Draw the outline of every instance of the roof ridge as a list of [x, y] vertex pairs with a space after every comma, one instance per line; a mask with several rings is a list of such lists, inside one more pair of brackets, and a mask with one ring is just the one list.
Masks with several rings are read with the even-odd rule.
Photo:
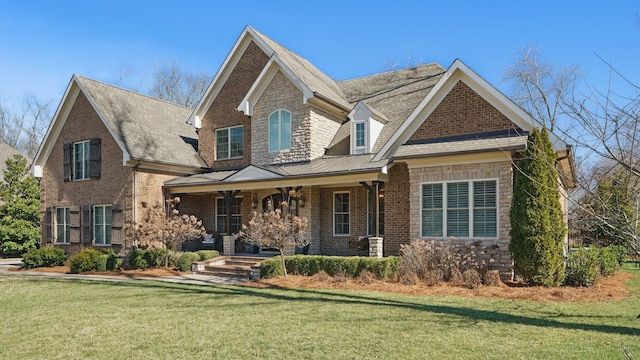
[[430, 62], [432, 63], [423, 64], [407, 68], [400, 69], [388, 71], [384, 71], [380, 72], [359, 77], [341, 80], [335, 81], [338, 83], [348, 82], [351, 81], [358, 80], [384, 75], [401, 72], [406, 71], [413, 69], [421, 68], [429, 66], [437, 66], [443, 69], [443, 70], [447, 70], [442, 65], [436, 62]]
[[193, 111], [193, 108], [188, 107], [183, 105], [174, 103], [167, 100], [162, 99], [146, 94], [136, 91], [104, 82], [99, 80], [94, 79], [78, 74], [74, 74], [75, 77], [90, 81], [98, 84], [112, 88], [118, 90], [126, 92], [153, 100], [171, 105]]

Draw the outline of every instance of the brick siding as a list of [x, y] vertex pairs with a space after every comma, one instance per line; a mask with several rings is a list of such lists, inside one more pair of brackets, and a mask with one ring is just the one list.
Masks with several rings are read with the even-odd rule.
[[459, 81], [430, 115], [411, 137], [409, 141], [413, 141], [469, 134], [474, 134], [501, 130], [516, 129], [515, 125], [506, 117], [463, 82]]

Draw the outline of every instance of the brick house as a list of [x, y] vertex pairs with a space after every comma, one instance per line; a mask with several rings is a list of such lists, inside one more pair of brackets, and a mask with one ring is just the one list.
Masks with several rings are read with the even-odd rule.
[[[289, 198], [292, 211], [308, 219], [309, 254], [342, 255], [367, 255], [366, 237], [382, 238], [383, 255], [396, 255], [401, 245], [413, 239], [429, 239], [481, 246], [497, 260], [495, 266], [506, 274], [512, 267], [509, 252], [509, 210], [511, 202], [514, 158], [526, 147], [528, 132], [539, 123], [458, 59], [447, 69], [435, 63], [343, 81], [334, 81], [309, 62], [250, 27], [245, 28], [194, 111], [77, 76], [73, 78], [35, 162], [34, 173], [43, 178], [43, 240], [59, 244], [60, 215], [69, 217], [70, 246], [103, 244], [97, 235], [106, 226], [99, 214], [111, 208], [111, 246], [122, 246], [121, 222], [138, 217], [143, 202], [159, 201], [163, 197], [181, 196], [180, 211], [197, 215], [212, 234], [236, 233], [249, 214]], [[570, 147], [552, 133], [552, 142], [558, 154], [558, 167], [562, 190], [573, 185]], [[76, 157], [88, 147], [88, 176]], [[98, 164], [94, 164], [94, 145], [98, 147]], [[91, 177], [95, 169], [100, 178]]]

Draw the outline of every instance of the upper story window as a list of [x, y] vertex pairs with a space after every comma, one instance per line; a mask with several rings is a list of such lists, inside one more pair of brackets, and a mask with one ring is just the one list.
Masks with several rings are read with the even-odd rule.
[[365, 146], [365, 138], [366, 134], [365, 129], [365, 123], [363, 122], [357, 122], [359, 123], [355, 123], [355, 147], [358, 148], [364, 148]]
[[101, 138], [93, 138], [95, 139], [81, 141], [73, 143], [65, 143], [63, 146], [63, 167], [64, 181], [78, 180], [95, 179], [100, 178], [101, 172]]
[[275, 152], [283, 150], [291, 150], [291, 114], [289, 111], [281, 109], [274, 112], [269, 116], [269, 152]]
[[90, 164], [90, 143], [87, 139], [87, 141], [77, 142], [73, 144], [73, 176], [74, 180], [82, 180], [90, 178], [89, 174]]
[[474, 181], [439, 183], [421, 184], [421, 237], [497, 237], [497, 180], [484, 180], [482, 181]]
[[216, 159], [218, 160], [238, 158], [243, 158], [243, 127], [240, 126], [225, 128], [216, 130]]

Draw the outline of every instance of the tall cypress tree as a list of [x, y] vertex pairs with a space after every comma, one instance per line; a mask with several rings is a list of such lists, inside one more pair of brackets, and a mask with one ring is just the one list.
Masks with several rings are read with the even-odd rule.
[[560, 286], [564, 280], [564, 274], [565, 268], [563, 254], [563, 243], [566, 232], [560, 200], [558, 176], [555, 167], [556, 155], [549, 139], [547, 129], [534, 129], [529, 137], [527, 148], [518, 163], [514, 178], [514, 188], [510, 216], [511, 228], [510, 232], [511, 240], [509, 248], [514, 261], [514, 271], [531, 284], [549, 286]]

